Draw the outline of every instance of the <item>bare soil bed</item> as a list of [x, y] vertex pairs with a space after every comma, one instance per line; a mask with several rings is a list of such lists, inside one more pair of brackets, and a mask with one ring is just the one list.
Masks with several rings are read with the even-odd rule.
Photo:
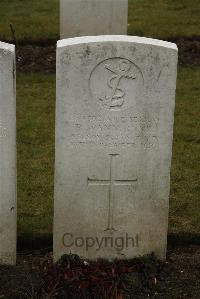
[[157, 299], [176, 299], [181, 298], [196, 299], [200, 298], [200, 245], [194, 245], [187, 247], [181, 247], [169, 248], [166, 262], [162, 262], [158, 261], [152, 256], [141, 259], [137, 259], [126, 261], [117, 261], [113, 263], [102, 261], [92, 263], [81, 260], [76, 255], [64, 256], [58, 264], [54, 265], [52, 262], [51, 253], [44, 254], [43, 250], [32, 253], [21, 253], [18, 257], [18, 262], [16, 267], [12, 267], [0, 266], [0, 298], [13, 299], [37, 298], [72, 299], [76, 298], [85, 299], [146, 299], [150, 298]]
[[[17, 48], [17, 70], [24, 72], [36, 72], [55, 73], [56, 65], [56, 41], [52, 40], [43, 40], [33, 41], [25, 40], [18, 43]], [[179, 65], [200, 65], [200, 36], [186, 37], [182, 36], [174, 38], [168, 38], [168, 41], [176, 43], [179, 49]]]

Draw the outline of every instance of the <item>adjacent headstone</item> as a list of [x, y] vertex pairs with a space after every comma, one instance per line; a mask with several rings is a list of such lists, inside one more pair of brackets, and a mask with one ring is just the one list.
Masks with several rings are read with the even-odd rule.
[[83, 36], [89, 35], [118, 34], [127, 34], [128, 5], [128, 0], [60, 0], [60, 33], [61, 39], [63, 38]]
[[57, 98], [56, 131], [55, 190], [54, 241], [54, 256], [56, 260], [64, 254], [74, 253], [89, 259], [104, 258], [110, 259], [117, 258], [130, 258], [154, 252], [161, 259], [165, 259], [167, 234], [170, 179], [170, 171], [173, 129], [177, 60], [177, 48], [175, 44], [147, 38], [119, 36], [100, 36], [98, 37], [84, 37], [58, 41], [57, 50]]
[[16, 103], [15, 80], [15, 47], [12, 45], [0, 42], [0, 264], [15, 264], [16, 258]]

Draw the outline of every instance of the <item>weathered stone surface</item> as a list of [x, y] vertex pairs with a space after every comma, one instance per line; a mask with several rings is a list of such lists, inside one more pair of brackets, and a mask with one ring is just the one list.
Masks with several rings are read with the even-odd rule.
[[74, 253], [87, 258], [128, 258], [153, 252], [160, 258], [165, 258], [167, 234], [170, 179], [170, 172], [175, 96], [177, 57], [177, 48], [175, 44], [146, 38], [119, 36], [98, 36], [77, 38], [59, 41], [57, 51], [57, 101], [56, 126], [55, 194], [54, 243], [54, 255], [56, 260], [64, 253]]
[[0, 264], [15, 264], [16, 258], [16, 104], [15, 81], [15, 47], [12, 45], [0, 42]]
[[117, 34], [127, 34], [128, 7], [128, 0], [60, 0], [60, 34], [61, 38], [74, 37], [90, 35]]

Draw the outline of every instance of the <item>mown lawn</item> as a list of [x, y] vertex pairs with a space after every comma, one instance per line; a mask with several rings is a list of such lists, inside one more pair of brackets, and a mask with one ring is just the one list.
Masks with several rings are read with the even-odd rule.
[[31, 235], [36, 237], [40, 235], [45, 235], [52, 232], [53, 198], [53, 183], [54, 161], [54, 135], [55, 89], [55, 75], [29, 74], [18, 74], [17, 79], [17, 134], [18, 188], [18, 210], [19, 236], [24, 235]]
[[[17, 120], [18, 162], [18, 228], [19, 236], [43, 236], [52, 234], [53, 198], [54, 145], [55, 83], [55, 75], [17, 73]], [[169, 233], [199, 233], [200, 229], [199, 215], [200, 211], [200, 189], [199, 185], [200, 179], [198, 170], [199, 166], [200, 139], [199, 135], [200, 125], [200, 67], [179, 67], [178, 77], [173, 153], [170, 204], [170, 218]], [[163, 38], [181, 35], [200, 35], [200, 0], [129, 0], [129, 23], [128, 34]], [[16, 32], [17, 40], [29, 39], [33, 40], [42, 39], [59, 39], [59, 0], [0, 0], [0, 39], [12, 39], [10, 27], [10, 22]]]
[[[31, 74], [18, 74], [17, 81], [17, 93], [18, 163], [18, 220], [19, 224], [18, 229], [20, 236], [27, 235], [39, 236], [50, 235], [52, 231], [53, 201], [53, 178], [54, 156], [54, 122], [55, 100], [55, 75]], [[200, 124], [200, 109], [199, 105], [200, 85], [200, 67], [180, 67], [179, 71], [176, 103], [175, 124], [173, 154], [171, 185], [170, 216], [170, 222], [169, 231], [177, 233], [198, 233], [200, 229], [199, 213], [200, 209], [200, 190], [199, 183], [200, 179], [198, 170], [199, 166], [200, 140], [199, 134]]]
[[57, 39], [59, 35], [59, 0], [0, 0], [0, 38], [5, 39], [12, 40], [12, 36], [10, 28], [11, 23], [15, 31], [16, 37], [18, 40], [27, 39], [35, 40], [38, 39]]
[[200, 233], [200, 151], [200, 67], [181, 67], [179, 70], [176, 103], [173, 152], [172, 169], [170, 212], [170, 232], [181, 233], [179, 232], [196, 233]]
[[[180, 35], [200, 35], [200, 0], [129, 0], [129, 20], [128, 33], [131, 35], [138, 35], [150, 37], [160, 37], [162, 38]], [[0, 39], [5, 39], [12, 40], [12, 36], [10, 28], [10, 23], [11, 23], [16, 32], [16, 36], [18, 40], [27, 39], [35, 40], [38, 39], [59, 39], [59, 0], [0, 0]]]
[[200, 0], [129, 0], [129, 27], [128, 31], [130, 35], [135, 35], [151, 37], [162, 37], [162, 38], [175, 36], [182, 35], [180, 36], [200, 35]]

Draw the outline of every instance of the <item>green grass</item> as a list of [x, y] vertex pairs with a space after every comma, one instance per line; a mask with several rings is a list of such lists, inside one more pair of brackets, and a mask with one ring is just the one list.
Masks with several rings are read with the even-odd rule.
[[10, 23], [11, 23], [16, 32], [16, 37], [18, 40], [27, 39], [54, 39], [58, 38], [59, 34], [59, 0], [0, 0], [0, 37], [6, 39], [12, 40], [12, 36], [10, 28]]
[[53, 193], [54, 150], [54, 132], [55, 90], [55, 75], [29, 74], [18, 74], [17, 79], [17, 118], [18, 170], [18, 223], [19, 235], [32, 235], [36, 236], [50, 234], [52, 229]]
[[[17, 81], [17, 92], [18, 162], [18, 220], [19, 224], [18, 229], [20, 236], [26, 235], [41, 236], [52, 234], [53, 198], [53, 179], [54, 157], [54, 122], [55, 100], [55, 75], [29, 74], [18, 74]], [[199, 211], [200, 211], [200, 194], [198, 165], [200, 148], [200, 139], [199, 135], [200, 123], [199, 98], [200, 90], [200, 68], [181, 67], [179, 70], [176, 105], [174, 139], [171, 184], [170, 217], [170, 224], [169, 228], [170, 232], [197, 233], [200, 231]]]
[[[200, 0], [129, 0], [129, 24], [128, 31], [130, 35], [138, 35], [150, 37], [159, 37], [164, 38], [169, 36], [186, 35], [200, 35]], [[59, 39], [59, 0], [0, 0], [0, 39], [12, 39], [12, 36], [9, 23], [12, 24], [16, 32], [16, 36], [18, 40], [26, 39], [30, 39], [34, 40], [39, 39]]]
[[[54, 139], [55, 83], [55, 76], [39, 74], [17, 74], [17, 117], [18, 139], [18, 230], [20, 236], [26, 235], [41, 236], [52, 234], [53, 198]], [[200, 209], [200, 194], [198, 165], [200, 148], [200, 139], [199, 135], [200, 125], [200, 113], [199, 109], [200, 93], [200, 67], [181, 67], [179, 70], [177, 90], [174, 138], [171, 185], [170, 208], [170, 220], [169, 231], [175, 233], [198, 233], [200, 229], [199, 213]], [[200, 35], [200, 0], [129, 0], [129, 34], [164, 38], [169, 36], [186, 35]], [[59, 39], [59, 0], [0, 0], [0, 39], [12, 39], [9, 23], [12, 23], [18, 40], [27, 39]]]
[[128, 29], [130, 35], [135, 35], [151, 37], [165, 37], [181, 35], [200, 35], [200, 0], [129, 0], [129, 31]]
[[175, 119], [174, 142], [173, 150], [172, 171], [170, 218], [170, 231], [176, 233], [185, 232], [196, 233], [200, 233], [200, 173], [199, 169], [200, 153], [200, 72], [200, 68], [185, 67], [180, 69], [178, 80]]

